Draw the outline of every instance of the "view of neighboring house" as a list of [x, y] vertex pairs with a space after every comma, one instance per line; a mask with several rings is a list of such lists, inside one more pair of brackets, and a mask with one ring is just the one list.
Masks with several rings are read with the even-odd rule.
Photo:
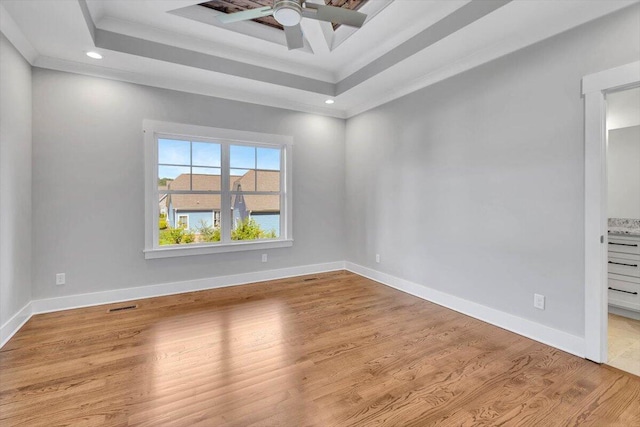
[[168, 189], [168, 185], [160, 185], [158, 186], [159, 194], [159, 211], [160, 215], [166, 218], [168, 213], [167, 202], [167, 197], [166, 190]]
[[[221, 191], [221, 175], [189, 174], [180, 174], [172, 181], [167, 182], [167, 186], [159, 186], [160, 193], [159, 200], [161, 214], [166, 213], [168, 224], [174, 228], [183, 228], [195, 230], [202, 224], [215, 227], [220, 225], [221, 198], [220, 194], [166, 194], [161, 192], [166, 190], [201, 191]], [[242, 176], [231, 176], [231, 188], [235, 191], [242, 191], [243, 195], [233, 196], [231, 202], [231, 210], [238, 209], [238, 202], [243, 201], [246, 215], [254, 219], [264, 231], [274, 230], [276, 235], [280, 235], [280, 199], [278, 195], [258, 195], [250, 193], [257, 191], [263, 191], [277, 192], [280, 188], [280, 171], [270, 171], [250, 170]], [[237, 219], [237, 214], [231, 217]], [[246, 216], [244, 211], [241, 216]]]

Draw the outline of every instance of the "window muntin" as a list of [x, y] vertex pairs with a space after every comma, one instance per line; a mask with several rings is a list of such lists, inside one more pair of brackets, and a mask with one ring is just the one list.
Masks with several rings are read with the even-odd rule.
[[[186, 136], [182, 133], [160, 132], [154, 131], [153, 126], [145, 126], [145, 132], [154, 132], [145, 138], [151, 146], [146, 149], [147, 156], [153, 156], [154, 197], [147, 200], [155, 200], [148, 211], [154, 211], [153, 223], [151, 238], [147, 238], [146, 258], [182, 255], [169, 255], [165, 250], [192, 248], [191, 253], [208, 253], [206, 247], [220, 247], [216, 251], [253, 249], [253, 244], [259, 244], [263, 247], [291, 246], [291, 222], [286, 210], [290, 208], [290, 182], [287, 178], [285, 166], [290, 164], [291, 138], [265, 134], [268, 143], [261, 141], [263, 135], [257, 133], [254, 141], [249, 142], [244, 137], [248, 132], [196, 127], [208, 131], [243, 134], [243, 138], [215, 138], [205, 132], [203, 136]], [[180, 230], [185, 234], [179, 238], [174, 237]], [[163, 255], [150, 254], [162, 249]], [[194, 128], [188, 125], [176, 125], [180, 127]], [[279, 241], [288, 243], [274, 246]], [[239, 245], [238, 249], [225, 247]], [[175, 234], [167, 239], [170, 232]], [[244, 211], [241, 203], [244, 199]]]
[[[246, 143], [241, 145], [158, 137], [157, 141], [158, 153], [158, 194], [167, 194], [166, 209], [169, 218], [168, 227], [159, 230], [157, 245], [162, 246], [178, 245], [213, 244], [220, 243], [227, 234], [220, 221], [215, 222], [215, 213], [221, 211], [223, 193], [229, 194], [231, 198], [231, 226], [228, 234], [231, 241], [275, 239], [279, 238], [281, 196], [280, 189], [282, 148], [266, 148]], [[222, 191], [222, 149], [229, 151], [229, 178], [230, 188], [228, 192]], [[258, 163], [265, 168], [258, 170]]]

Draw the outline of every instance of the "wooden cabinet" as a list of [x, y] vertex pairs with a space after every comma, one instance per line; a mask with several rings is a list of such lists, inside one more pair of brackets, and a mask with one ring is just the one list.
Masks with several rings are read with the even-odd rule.
[[640, 312], [640, 236], [633, 236], [609, 235], [608, 252], [608, 287], [609, 305]]

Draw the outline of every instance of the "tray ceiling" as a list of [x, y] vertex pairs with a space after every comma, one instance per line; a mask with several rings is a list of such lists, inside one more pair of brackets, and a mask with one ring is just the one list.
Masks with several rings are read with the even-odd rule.
[[[272, 6], [274, 0], [212, 0], [198, 4], [205, 7], [227, 14], [243, 11], [266, 6]], [[368, 0], [323, 0], [326, 5], [344, 8], [352, 10], [357, 10]], [[253, 21], [267, 26], [283, 30], [283, 26], [271, 16], [254, 19]], [[340, 24], [332, 24], [334, 30], [338, 28]]]
[[[516, 0], [376, 0], [343, 3], [369, 15], [363, 27], [357, 30], [343, 25], [334, 29], [330, 23], [308, 20], [301, 22], [305, 40], [305, 48], [288, 52], [281, 29], [250, 21], [223, 25], [215, 18], [221, 11], [201, 6], [203, 0], [0, 0], [0, 29], [34, 66], [97, 76], [219, 97], [340, 117], [349, 117], [371, 108], [619, 9], [635, 4], [638, 0], [618, 0], [600, 1], [566, 0], [559, 2]], [[224, 0], [228, 3], [258, 6], [257, 0]], [[105, 57], [99, 61], [87, 58], [85, 52], [97, 50]], [[329, 97], [336, 102], [329, 106], [324, 103]], [[337, 6], [345, 0], [327, 1]]]

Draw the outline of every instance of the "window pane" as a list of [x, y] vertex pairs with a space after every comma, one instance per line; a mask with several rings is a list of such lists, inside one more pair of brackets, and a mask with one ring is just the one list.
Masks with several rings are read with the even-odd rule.
[[158, 161], [162, 164], [190, 165], [190, 142], [186, 141], [166, 139], [158, 139]]
[[257, 148], [257, 169], [280, 170], [280, 157], [281, 149]]
[[232, 240], [248, 240], [269, 239], [278, 238], [280, 235], [280, 195], [251, 195], [241, 194], [231, 196], [231, 210], [233, 228], [231, 234]]
[[221, 167], [221, 154], [220, 145], [218, 144], [199, 142], [192, 142], [192, 164], [198, 166], [217, 167]]
[[244, 170], [236, 169], [231, 171], [230, 190], [235, 191], [255, 191], [255, 170]]
[[171, 182], [176, 180], [180, 177], [182, 181], [186, 182], [187, 186], [184, 188], [172, 188], [175, 189], [189, 190], [189, 180], [190, 168], [183, 166], [168, 166], [160, 165], [158, 168], [159, 185], [167, 185], [172, 186]]
[[221, 175], [221, 169], [219, 168], [199, 167], [194, 167], [193, 166], [192, 171], [194, 175], [198, 174], [205, 175]]
[[158, 245], [162, 246], [171, 245], [185, 245], [197, 243], [214, 243], [220, 241], [220, 195], [202, 194], [167, 194], [161, 193], [159, 197], [159, 210], [160, 216], [158, 221], [159, 235]]
[[256, 171], [257, 177], [257, 191], [267, 191], [280, 192], [280, 171]]
[[189, 227], [189, 216], [187, 215], [178, 215], [177, 217], [176, 226], [174, 227], [181, 229], [188, 229]]
[[[220, 211], [219, 208], [216, 210], [206, 211], [202, 211], [197, 214], [194, 214], [194, 219], [198, 222], [192, 225], [192, 229], [195, 230], [195, 240], [199, 243], [214, 243], [219, 242], [221, 238], [220, 223]], [[218, 203], [220, 199], [218, 195], [217, 199]]]
[[[178, 215], [190, 215], [189, 227], [195, 230], [200, 223], [200, 220], [204, 220], [212, 224], [211, 220], [215, 211], [220, 211], [220, 195], [216, 194], [169, 194], [170, 201], [169, 212], [170, 218], [175, 211]], [[178, 224], [174, 221], [171, 221], [171, 224]]]
[[221, 191], [221, 173], [219, 168], [199, 168], [193, 167], [192, 188], [195, 191]]
[[231, 169], [252, 169], [256, 167], [256, 148], [248, 146], [242, 146], [230, 145], [230, 165]]
[[165, 193], [161, 193], [158, 195], [159, 211], [158, 227], [160, 231], [167, 229], [169, 225], [168, 210], [168, 195]]
[[195, 234], [190, 228], [192, 219], [190, 213], [186, 212], [176, 212], [173, 208], [175, 205], [174, 195], [161, 193], [159, 196], [158, 243], [160, 246], [175, 245], [185, 245], [195, 243]]

